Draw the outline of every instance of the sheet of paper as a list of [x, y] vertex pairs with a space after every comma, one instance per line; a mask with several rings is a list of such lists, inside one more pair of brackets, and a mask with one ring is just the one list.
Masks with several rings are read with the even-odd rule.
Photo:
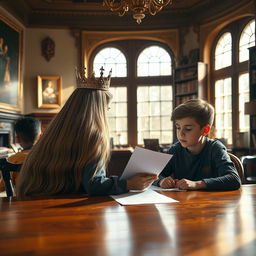
[[139, 173], [144, 173], [155, 174], [159, 175], [163, 169], [172, 157], [172, 155], [164, 153], [162, 153], [150, 150], [138, 147], [135, 147], [135, 149], [127, 164], [121, 177], [121, 179], [126, 179], [131, 177]]
[[152, 190], [149, 189], [143, 192], [133, 193], [135, 192], [129, 192], [124, 194], [118, 195], [111, 195], [112, 198], [122, 205], [130, 205], [149, 204], [154, 204], [167, 203], [171, 203], [178, 202], [178, 201], [171, 198], [158, 193]]
[[167, 189], [152, 185], [148, 188], [152, 190], [165, 191], [187, 191], [187, 190], [176, 188], [167, 188]]

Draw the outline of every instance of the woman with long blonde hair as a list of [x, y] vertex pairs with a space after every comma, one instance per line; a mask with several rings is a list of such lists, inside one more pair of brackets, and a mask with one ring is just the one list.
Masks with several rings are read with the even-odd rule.
[[157, 178], [152, 175], [137, 175], [127, 180], [120, 180], [117, 176], [106, 177], [106, 173], [105, 168], [108, 162], [110, 152], [107, 112], [112, 96], [106, 89], [98, 88], [85, 88], [76, 88], [61, 110], [56, 116], [38, 142], [33, 148], [22, 167], [17, 186], [17, 196], [20, 198], [30, 195], [46, 195], [63, 194], [83, 192], [93, 195], [98, 195], [117, 194], [124, 193], [131, 189], [142, 189], [146, 187]]

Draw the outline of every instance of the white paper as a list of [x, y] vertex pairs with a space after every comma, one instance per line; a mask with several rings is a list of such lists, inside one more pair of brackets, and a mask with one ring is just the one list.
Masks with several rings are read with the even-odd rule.
[[130, 205], [149, 204], [170, 203], [178, 202], [178, 201], [171, 198], [158, 193], [152, 190], [149, 189], [145, 191], [137, 193], [131, 192], [119, 195], [111, 195], [112, 198], [122, 205]]
[[187, 191], [187, 190], [176, 188], [163, 188], [156, 186], [152, 185], [148, 188], [152, 190], [165, 191], [178, 191], [182, 192], [183, 191]]
[[127, 179], [137, 174], [142, 173], [154, 174], [159, 175], [163, 169], [172, 157], [172, 155], [164, 153], [162, 153], [150, 150], [138, 147], [135, 147], [135, 149], [126, 166], [122, 175], [120, 179]]

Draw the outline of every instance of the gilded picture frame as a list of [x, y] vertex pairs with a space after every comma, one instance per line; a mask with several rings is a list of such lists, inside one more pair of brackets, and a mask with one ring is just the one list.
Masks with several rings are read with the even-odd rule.
[[60, 76], [43, 76], [39, 75], [37, 78], [38, 88], [38, 108], [52, 108], [52, 109], [61, 107], [61, 100], [62, 80]]
[[6, 17], [2, 14], [0, 14], [0, 111], [4, 111], [21, 112], [22, 104], [22, 74], [23, 34], [23, 29], [13, 21]]

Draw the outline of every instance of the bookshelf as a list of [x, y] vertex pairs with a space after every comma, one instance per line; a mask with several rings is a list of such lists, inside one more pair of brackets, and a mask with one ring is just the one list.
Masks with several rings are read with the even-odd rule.
[[198, 98], [202, 98], [205, 99], [206, 97], [207, 70], [207, 64], [206, 64], [202, 62], [197, 62], [197, 63], [179, 67], [175, 68], [174, 75], [174, 105], [175, 107], [184, 102], [190, 99]]
[[256, 151], [256, 46], [249, 48], [249, 78], [250, 98], [250, 102], [246, 103], [245, 104], [245, 113], [250, 115], [250, 153], [255, 155]]

